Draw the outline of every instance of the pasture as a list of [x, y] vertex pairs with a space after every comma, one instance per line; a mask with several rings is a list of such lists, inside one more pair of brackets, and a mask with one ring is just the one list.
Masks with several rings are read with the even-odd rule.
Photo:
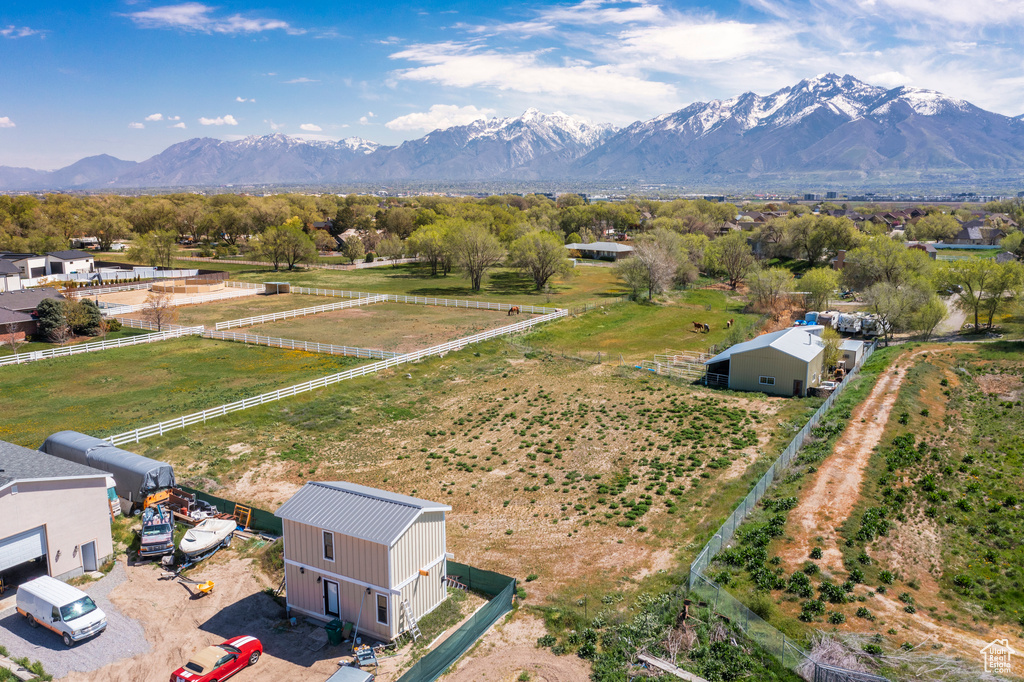
[[[388, 303], [357, 307], [264, 324], [236, 330], [244, 333], [330, 344], [379, 349], [400, 352], [408, 352], [440, 344], [490, 329], [529, 319], [534, 316], [524, 314], [508, 316], [506, 312], [397, 303]], [[345, 299], [321, 298], [324, 302], [340, 301]]]
[[103, 437], [350, 368], [362, 362], [353, 359], [188, 337], [156, 343], [115, 349], [0, 368], [3, 385], [4, 408], [0, 416], [0, 439], [36, 449], [53, 432], [69, 429]]
[[348, 480], [450, 503], [448, 541], [458, 560], [520, 576], [538, 575], [527, 590], [552, 595], [584, 590], [594, 597], [660, 571], [677, 571], [692, 549], [690, 542], [717, 521], [743, 492], [776, 443], [813, 409], [815, 402], [710, 392], [610, 366], [530, 359], [503, 341], [495, 341], [240, 413], [138, 444], [139, 453], [173, 462], [181, 480], [220, 495], [274, 509], [308, 480]]
[[[281, 294], [277, 295], [257, 295], [193, 305], [174, 307], [178, 314], [177, 324], [188, 326], [202, 325], [213, 328], [217, 322], [267, 314], [277, 312], [329, 304], [346, 300], [338, 298], [297, 294]], [[122, 316], [128, 318], [145, 319], [145, 313], [139, 312]]]

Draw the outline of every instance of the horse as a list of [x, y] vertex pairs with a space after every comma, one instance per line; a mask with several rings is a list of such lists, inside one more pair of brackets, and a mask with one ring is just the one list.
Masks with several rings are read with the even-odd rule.
[[710, 331], [710, 327], [707, 323], [703, 324], [703, 332], [705, 333], [709, 333]]
[[726, 326], [727, 328], [728, 329], [732, 327], [734, 322], [734, 320], [733, 319], [729, 319]]
[[703, 325], [700, 323], [695, 321], [692, 323], [695, 331], [702, 331]]
[[521, 311], [519, 306], [511, 306], [507, 312], [507, 316], [516, 315], [520, 314]]

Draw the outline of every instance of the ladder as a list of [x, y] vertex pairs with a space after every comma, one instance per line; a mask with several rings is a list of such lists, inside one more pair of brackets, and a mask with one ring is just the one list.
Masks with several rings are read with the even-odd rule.
[[402, 605], [408, 627], [408, 631], [412, 634], [414, 643], [421, 635], [418, 623], [414, 617], [408, 600], [403, 600]]

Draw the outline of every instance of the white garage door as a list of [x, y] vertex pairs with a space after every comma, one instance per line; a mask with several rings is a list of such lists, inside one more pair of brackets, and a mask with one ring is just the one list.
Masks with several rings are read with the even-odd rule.
[[0, 540], [0, 570], [4, 570], [46, 555], [45, 527], [40, 527]]

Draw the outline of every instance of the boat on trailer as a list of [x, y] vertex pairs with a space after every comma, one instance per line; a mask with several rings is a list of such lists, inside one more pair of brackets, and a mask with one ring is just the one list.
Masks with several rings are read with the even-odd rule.
[[179, 548], [188, 558], [200, 555], [219, 546], [228, 544], [237, 525], [235, 519], [208, 518], [186, 532], [180, 543]]

